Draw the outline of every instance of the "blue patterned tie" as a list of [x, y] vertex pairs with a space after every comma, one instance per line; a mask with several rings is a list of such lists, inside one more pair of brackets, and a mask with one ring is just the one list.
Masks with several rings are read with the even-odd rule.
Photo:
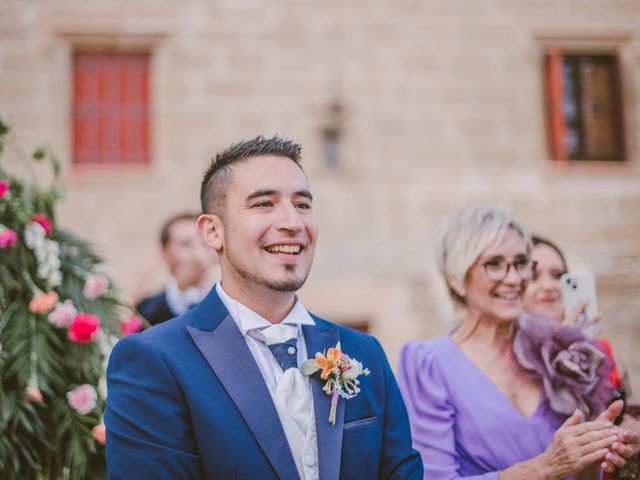
[[298, 368], [297, 359], [297, 338], [292, 338], [283, 343], [279, 343], [269, 344], [268, 347], [284, 371], [288, 370], [290, 368]]

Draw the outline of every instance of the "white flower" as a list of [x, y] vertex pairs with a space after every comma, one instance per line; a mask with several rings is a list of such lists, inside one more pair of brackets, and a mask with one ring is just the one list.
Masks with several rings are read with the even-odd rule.
[[54, 272], [49, 276], [49, 278], [48, 283], [49, 281], [50, 286], [54, 287], [59, 286], [62, 282], [62, 274], [59, 270]]
[[59, 262], [59, 257], [60, 249], [59, 245], [56, 241], [52, 240], [46, 240], [47, 248], [49, 255], [58, 259], [58, 264]]
[[60, 249], [59, 244], [55, 241], [46, 239], [46, 232], [42, 226], [35, 222], [28, 225], [25, 229], [25, 241], [28, 247], [34, 251], [38, 265], [37, 271], [38, 277], [48, 282], [51, 287], [59, 286], [62, 280], [62, 275], [60, 271], [61, 262], [59, 256]]
[[26, 227], [24, 236], [25, 242], [30, 249], [34, 251], [38, 265], [37, 273], [39, 278], [47, 281], [51, 287], [60, 286], [62, 279], [62, 275], [60, 271], [61, 262], [59, 257], [60, 249], [59, 244], [55, 241], [46, 239], [46, 232], [44, 228], [36, 222], [32, 222]]
[[37, 251], [42, 249], [46, 235], [46, 231], [39, 223], [32, 222], [25, 228], [24, 239], [25, 237], [25, 242], [29, 248], [35, 251], [37, 256]]
[[349, 364], [350, 368], [344, 371], [341, 375], [346, 379], [354, 379], [363, 373], [364, 369], [362, 363], [353, 358], [349, 358]]

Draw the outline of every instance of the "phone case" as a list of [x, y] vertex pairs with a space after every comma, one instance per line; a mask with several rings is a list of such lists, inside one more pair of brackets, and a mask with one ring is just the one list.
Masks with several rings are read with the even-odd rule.
[[560, 279], [561, 283], [562, 295], [565, 312], [565, 314], [571, 311], [580, 301], [585, 300], [589, 301], [584, 311], [588, 317], [595, 316], [598, 312], [596, 294], [595, 281], [593, 275], [589, 273], [581, 274], [566, 273]]

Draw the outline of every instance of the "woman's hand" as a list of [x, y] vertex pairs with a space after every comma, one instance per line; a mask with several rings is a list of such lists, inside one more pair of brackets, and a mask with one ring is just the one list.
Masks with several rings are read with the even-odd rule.
[[526, 480], [537, 479], [541, 480], [560, 479], [586, 472], [587, 467], [593, 469], [593, 475], [597, 475], [597, 469], [601, 468], [609, 472], [623, 465], [632, 453], [631, 444], [638, 441], [638, 434], [615, 426], [612, 421], [619, 415], [623, 405], [623, 401], [615, 401], [596, 420], [582, 423], [583, 414], [577, 409], [557, 431], [551, 443], [542, 454], [529, 460], [514, 465], [500, 472], [500, 480]]
[[574, 475], [589, 465], [599, 462], [604, 462], [609, 464], [620, 461], [616, 452], [616, 458], [612, 458], [612, 462], [605, 460], [606, 455], [611, 453], [610, 448], [618, 439], [618, 428], [604, 416], [595, 421], [582, 423], [582, 413], [576, 410], [557, 431], [551, 443], [543, 453], [538, 458], [540, 464], [544, 466], [547, 478], [563, 478], [567, 476]]
[[[638, 442], [638, 433], [615, 426], [616, 434], [616, 438], [609, 448], [609, 452], [605, 456], [604, 460], [601, 464], [601, 468], [607, 472], [611, 472], [625, 464], [626, 460], [632, 456], [634, 452], [633, 446]], [[624, 406], [623, 400], [618, 400], [610, 405], [595, 421], [611, 422], [620, 415]]]
[[[580, 316], [588, 305], [588, 300], [582, 300], [576, 304], [574, 308], [567, 312], [561, 323], [562, 326], [568, 326], [572, 327], [577, 326], [578, 320]], [[587, 326], [596, 327], [598, 323], [602, 320], [602, 313], [598, 313], [594, 315], [588, 316], [583, 326]]]
[[[635, 432], [640, 434], [640, 416], [634, 416], [626, 413], [620, 426], [623, 429]], [[630, 445], [633, 450], [633, 455], [640, 453], [640, 441], [636, 441]]]

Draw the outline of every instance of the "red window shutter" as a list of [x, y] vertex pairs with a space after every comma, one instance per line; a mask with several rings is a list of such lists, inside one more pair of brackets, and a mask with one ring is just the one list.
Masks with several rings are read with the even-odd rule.
[[563, 63], [562, 52], [558, 49], [553, 48], [547, 52], [546, 63], [546, 83], [548, 99], [548, 124], [550, 144], [553, 159], [562, 161], [567, 160], [567, 150], [565, 141], [566, 137], [566, 127], [563, 109], [564, 104], [563, 81]]
[[76, 53], [74, 57], [74, 104], [73, 111], [74, 153], [74, 163], [83, 164], [106, 163], [110, 164], [127, 163], [145, 163], [149, 161], [149, 88], [149, 55], [145, 53]]

